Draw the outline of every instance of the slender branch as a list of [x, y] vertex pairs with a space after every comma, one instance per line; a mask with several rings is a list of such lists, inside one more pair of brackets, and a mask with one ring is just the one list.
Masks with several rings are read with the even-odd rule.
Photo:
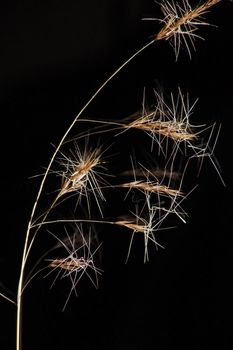
[[[29, 243], [30, 233], [33, 226], [32, 224], [36, 209], [44, 187], [45, 182], [56, 156], [65, 140], [78, 119], [90, 104], [109, 82], [127, 65], [138, 55], [148, 47], [154, 43], [154, 39], [141, 48], [120, 66], [100, 87], [92, 96], [80, 111], [68, 128], [59, 143], [55, 151], [52, 156], [42, 180], [38, 191], [36, 199], [33, 206], [31, 214], [26, 233], [25, 241], [23, 250], [21, 266], [18, 286], [17, 299], [17, 315], [16, 338], [16, 350], [22, 350], [21, 344], [22, 322], [21, 323], [22, 313], [22, 296], [24, 276], [25, 265], [31, 249], [33, 245]], [[40, 227], [38, 225], [38, 230]]]
[[115, 222], [113, 221], [98, 220], [86, 219], [57, 219], [59, 220], [54, 220], [44, 221], [40, 223], [32, 225], [34, 226], [32, 227], [39, 227], [43, 225], [55, 224], [60, 223], [91, 223], [108, 224], [115, 224]]
[[11, 303], [15, 305], [17, 305], [15, 301], [11, 299], [2, 293], [0, 291], [0, 296], [2, 297]]

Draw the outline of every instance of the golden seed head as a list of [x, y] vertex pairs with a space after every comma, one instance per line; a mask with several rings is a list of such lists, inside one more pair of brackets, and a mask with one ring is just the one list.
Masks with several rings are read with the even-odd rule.
[[137, 189], [154, 193], [159, 193], [167, 195], [174, 197], [178, 196], [182, 196], [184, 194], [179, 190], [173, 189], [167, 186], [158, 184], [153, 182], [135, 181], [127, 183], [126, 183], [119, 185], [121, 187], [133, 189]]
[[135, 232], [140, 232], [144, 233], [147, 228], [146, 225], [139, 224], [129, 220], [120, 220], [115, 222], [116, 225], [123, 226], [132, 230]]
[[83, 258], [72, 258], [68, 259], [55, 259], [50, 262], [49, 267], [54, 268], [58, 268], [70, 271], [73, 271], [78, 269], [87, 267], [89, 263], [88, 261], [87, 261]]

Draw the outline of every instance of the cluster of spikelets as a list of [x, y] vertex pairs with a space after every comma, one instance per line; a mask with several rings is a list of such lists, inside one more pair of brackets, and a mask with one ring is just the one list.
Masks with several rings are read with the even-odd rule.
[[[204, 157], [208, 157], [211, 161], [220, 175], [213, 153], [219, 131], [215, 125], [195, 125], [190, 122], [197, 101], [190, 103], [189, 94], [184, 95], [179, 87], [178, 92], [166, 98], [163, 92], [153, 91], [155, 101], [147, 103], [145, 91], [143, 97], [142, 109], [122, 121], [99, 121], [100, 125], [97, 130], [89, 128], [87, 134], [78, 134], [73, 143], [67, 140], [68, 133], [78, 120], [79, 115], [68, 130], [57, 149], [44, 177], [50, 173], [55, 174], [60, 184], [56, 191], [56, 196], [47, 210], [35, 219], [35, 211], [29, 230], [33, 232], [28, 249], [28, 254], [36, 235], [40, 229], [57, 224], [62, 225], [65, 230], [63, 238], [49, 231], [60, 244], [56, 245], [54, 251], [63, 249], [63, 255], [48, 259], [49, 263], [48, 267], [57, 273], [55, 279], [69, 277], [71, 282], [71, 288], [65, 305], [76, 288], [81, 277], [85, 274], [94, 285], [98, 285], [98, 275], [102, 272], [95, 264], [95, 253], [99, 248], [88, 229], [88, 236], [84, 231], [82, 223], [96, 224], [100, 231], [103, 224], [124, 228], [131, 232], [131, 236], [126, 261], [129, 258], [135, 236], [143, 237], [144, 245], [144, 262], [149, 261], [149, 245], [154, 244], [156, 248], [162, 246], [158, 239], [158, 232], [167, 228], [167, 217], [173, 216], [185, 223], [187, 214], [182, 206], [183, 202], [196, 186], [191, 187], [188, 193], [183, 192], [183, 186], [188, 168], [191, 159], [195, 158], [200, 161], [197, 170], [199, 174]], [[206, 25], [201, 16], [212, 6], [221, 0], [209, 0], [192, 9], [187, 0], [177, 2], [164, 0], [161, 5], [164, 18], [158, 21], [162, 24], [161, 30], [155, 35], [149, 45], [157, 41], [170, 39], [177, 59], [181, 46], [185, 47], [190, 55], [195, 39], [200, 36], [196, 34], [199, 25]], [[124, 158], [128, 164], [128, 169], [120, 169], [120, 160], [118, 160], [119, 174], [111, 174], [111, 169], [107, 169], [103, 156], [107, 152], [101, 144], [102, 138], [107, 133], [116, 139], [126, 139], [136, 132], [139, 141], [141, 136], [146, 134], [151, 141], [149, 146], [144, 145], [144, 159], [135, 152], [124, 150]], [[119, 213], [119, 217], [105, 218], [104, 205], [108, 206], [105, 197], [105, 192], [113, 191], [118, 188], [117, 194], [123, 193], [123, 200], [119, 194], [116, 200], [119, 206], [121, 200], [126, 201], [129, 209], [127, 213]], [[69, 200], [73, 217], [63, 218], [56, 217], [55, 208], [65, 202], [65, 208], [69, 207]], [[147, 153], [151, 154], [159, 166], [145, 164]], [[67, 225], [71, 225], [74, 232], [69, 235]], [[110, 175], [114, 180], [112, 184], [106, 177]], [[133, 192], [131, 203], [128, 195]], [[111, 155], [111, 144], [107, 148]], [[90, 123], [98, 121], [86, 120]], [[96, 142], [96, 133], [99, 137]], [[94, 147], [95, 142], [99, 145]]]
[[[68, 128], [55, 150], [41, 182], [28, 225], [25, 240], [18, 286], [17, 301], [17, 350], [21, 350], [22, 293], [29, 283], [41, 270], [50, 269], [46, 276], [56, 274], [53, 284], [59, 279], [69, 278], [71, 287], [64, 306], [64, 309], [72, 293], [77, 293], [76, 289], [81, 278], [85, 275], [94, 286], [98, 287], [98, 277], [103, 271], [97, 266], [100, 247], [96, 233], [105, 225], [114, 225], [120, 231], [130, 232], [129, 244], [126, 261], [130, 256], [135, 238], [144, 242], [144, 262], [148, 261], [150, 247], [161, 247], [159, 232], [169, 228], [169, 217], [186, 222], [187, 214], [183, 207], [183, 203], [196, 186], [184, 190], [184, 185], [190, 162], [198, 161], [197, 171], [199, 175], [204, 158], [210, 159], [220, 177], [221, 175], [214, 157], [214, 150], [219, 132], [215, 124], [209, 126], [192, 124], [191, 120], [196, 102], [190, 103], [189, 95], [184, 95], [179, 87], [177, 93], [165, 98], [165, 94], [154, 90], [154, 100], [147, 102], [145, 91], [143, 97], [142, 109], [122, 120], [107, 121], [85, 120], [85, 123], [99, 123], [99, 127], [88, 128], [88, 132], [77, 135], [73, 143], [69, 140], [70, 133], [81, 120], [80, 116], [108, 83], [139, 54], [150, 46], [162, 40], [169, 40], [174, 49], [176, 60], [181, 48], [185, 48], [190, 56], [196, 38], [201, 38], [197, 33], [199, 26], [209, 24], [202, 18], [210, 8], [222, 0], [207, 0], [193, 8], [187, 0], [163, 0], [161, 4], [163, 19], [149, 18], [147, 19], [159, 21], [161, 28], [157, 34], [152, 35], [152, 39], [119, 67], [99, 88], [81, 110]], [[25, 267], [38, 233], [42, 230], [48, 231], [57, 243], [41, 257], [29, 276], [25, 276]], [[106, 154], [112, 155], [111, 145], [100, 146], [107, 143], [104, 136], [109, 133], [114, 140], [122, 140], [118, 144], [128, 145], [128, 139], [133, 140], [137, 134], [137, 145], [141, 142], [140, 153], [136, 144], [133, 153], [126, 147], [118, 150], [120, 157], [111, 156], [111, 162], [116, 164], [117, 171], [111, 173], [111, 167], [107, 168], [105, 158]], [[39, 203], [45, 191], [45, 186], [50, 174], [56, 177], [53, 183], [59, 184], [53, 191], [54, 196], [46, 210], [39, 213]], [[114, 215], [109, 219], [110, 205], [106, 199], [110, 192], [111, 200], [119, 209], [119, 215]], [[120, 213], [121, 203], [127, 203], [121, 208], [129, 208]], [[47, 263], [46, 267], [38, 268], [40, 262]], [[124, 167], [120, 167], [122, 155], [124, 156]], [[105, 217], [105, 207], [108, 207], [108, 218]], [[154, 160], [148, 163], [148, 158]], [[116, 199], [111, 198], [115, 193]]]
[[192, 8], [192, 7], [187, 0], [182, 0], [178, 2], [166, 0], [162, 2], [161, 7], [164, 17], [160, 21], [163, 25], [161, 30], [154, 37], [154, 41], [163, 40], [170, 40], [172, 46], [173, 46], [176, 58], [177, 59], [181, 48], [183, 44], [191, 58], [191, 48], [195, 48], [195, 39], [202, 39], [202, 37], [196, 33], [200, 26], [209, 25], [209, 23], [203, 20], [203, 16], [209, 9], [211, 7], [222, 0], [208, 0], [202, 4], [200, 4], [196, 7]]
[[[194, 126], [190, 124], [190, 116], [195, 104], [189, 105], [189, 97], [183, 95], [180, 89], [175, 97], [172, 93], [169, 101], [165, 101], [164, 96], [155, 91], [155, 102], [148, 113], [144, 105], [141, 112], [136, 113], [118, 124], [117, 131], [115, 127], [111, 128], [111, 122], [105, 121], [103, 128], [108, 127], [108, 132], [117, 138], [121, 138], [120, 144], [124, 143], [124, 139], [128, 139], [128, 132], [138, 133], [137, 138], [139, 143], [144, 141], [140, 139], [140, 135], [148, 135], [152, 142], [144, 146], [143, 154], [148, 153], [160, 161], [160, 168], [142, 165], [145, 159], [135, 153], [133, 154], [124, 149], [124, 157], [120, 148], [120, 156], [125, 158], [128, 164], [128, 168], [116, 176], [109, 178], [114, 180], [112, 184], [107, 178], [111, 170], [107, 168], [100, 145], [95, 149], [89, 146], [92, 139], [91, 130], [88, 135], [88, 142], [84, 139], [85, 146], [81, 149], [78, 145], [78, 138], [66, 152], [60, 151], [56, 159], [58, 164], [58, 170], [50, 170], [59, 178], [60, 186], [52, 206], [34, 222], [32, 229], [61, 224], [65, 227], [65, 238], [60, 238], [50, 231], [60, 244], [55, 246], [56, 250], [63, 248], [63, 255], [48, 259], [49, 263], [48, 267], [57, 274], [55, 279], [68, 277], [71, 282], [71, 288], [65, 303], [66, 306], [72, 292], [76, 293], [76, 288], [82, 276], [86, 274], [94, 286], [98, 286], [98, 275], [103, 271], [95, 265], [95, 253], [99, 246], [96, 239], [92, 237], [90, 229], [88, 233], [88, 239], [82, 224], [97, 225], [99, 231], [104, 224], [126, 229], [131, 234], [126, 261], [130, 256], [134, 239], [143, 237], [144, 251], [144, 262], [149, 261], [149, 246], [163, 247], [158, 238], [158, 234], [161, 230], [168, 229], [167, 218], [173, 216], [185, 223], [187, 214], [182, 206], [189, 193], [185, 193], [182, 188], [190, 160], [194, 158], [202, 158], [208, 156], [216, 167], [213, 156], [213, 150], [209, 152], [211, 140], [215, 137], [213, 130], [215, 125], [210, 126], [200, 125]], [[127, 201], [129, 210], [114, 218], [105, 218], [104, 208], [107, 203], [105, 197], [105, 192], [114, 191], [115, 187], [119, 189], [111, 201], [113, 207], [115, 200], [121, 210], [121, 201]], [[69, 201], [72, 208], [72, 217], [60, 219], [52, 214], [54, 208], [64, 202], [67, 209]], [[70, 225], [74, 232], [70, 234], [66, 225]], [[82, 209], [86, 208], [85, 218]], [[133, 191], [133, 196], [128, 195]], [[119, 126], [122, 130], [119, 134]], [[109, 150], [111, 154], [111, 146]]]
[[[101, 269], [96, 267], [94, 263], [94, 257], [100, 248], [101, 244], [97, 244], [93, 252], [91, 249], [92, 245], [97, 240], [93, 238], [91, 232], [91, 228], [89, 228], [88, 236], [84, 236], [83, 233], [82, 225], [74, 224], [72, 228], [73, 230], [72, 237], [66, 228], [65, 230], [66, 238], [61, 239], [57, 236], [50, 232], [54, 237], [57, 241], [56, 249], [62, 249], [65, 253], [65, 257], [61, 257], [50, 259], [46, 259], [49, 263], [48, 267], [53, 269], [52, 272], [56, 272], [56, 276], [53, 282], [53, 285], [59, 277], [61, 279], [68, 277], [71, 282], [71, 288], [63, 308], [64, 310], [69, 300], [73, 291], [76, 295], [76, 288], [81, 278], [85, 275], [97, 289], [98, 285], [98, 275], [102, 273]], [[51, 272], [46, 275], [49, 276]]]

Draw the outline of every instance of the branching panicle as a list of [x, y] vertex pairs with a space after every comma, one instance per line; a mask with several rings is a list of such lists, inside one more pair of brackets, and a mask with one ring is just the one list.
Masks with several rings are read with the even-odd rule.
[[[49, 272], [47, 276], [53, 273], [57, 274], [52, 285], [59, 279], [68, 278], [72, 284], [65, 303], [64, 310], [73, 292], [77, 295], [77, 287], [84, 274], [94, 286], [98, 288], [98, 277], [103, 271], [95, 265], [96, 255], [100, 247], [98, 240], [92, 239], [92, 224], [107, 224], [130, 230], [131, 238], [127, 257], [128, 261], [135, 235], [144, 239], [144, 262], [149, 261], [149, 242], [157, 248], [162, 247], [157, 238], [158, 231], [170, 228], [166, 222], [167, 217], [171, 215], [185, 223], [187, 214], [182, 207], [183, 202], [196, 186], [188, 192], [182, 190], [190, 159], [199, 159], [199, 172], [205, 157], [210, 159], [222, 181], [220, 170], [213, 154], [219, 134], [220, 128], [216, 131], [215, 124], [208, 126], [191, 124], [190, 119], [196, 102], [190, 103], [188, 94], [184, 95], [179, 87], [177, 95], [171, 93], [169, 98], [165, 99], [164, 94], [154, 90], [155, 103], [147, 109], [144, 95], [142, 110], [127, 119], [114, 121], [81, 120], [87, 122], [100, 123], [100, 127], [89, 129], [79, 133], [72, 148], [67, 149], [68, 138], [72, 130], [81, 119], [80, 117], [105, 87], [137, 56], [152, 45], [162, 40], [170, 40], [177, 60], [181, 46], [185, 46], [191, 58], [191, 47], [195, 50], [195, 38], [202, 38], [197, 32], [199, 26], [209, 25], [202, 17], [210, 8], [222, 0], [208, 0], [192, 8], [187, 0], [163, 0], [161, 4], [163, 19], [158, 20], [162, 26], [159, 32], [153, 35], [152, 39], [121, 64], [104, 82], [84, 105], [68, 127], [54, 151], [41, 182], [33, 205], [26, 232], [18, 283], [17, 296], [17, 313], [16, 350], [22, 350], [22, 303], [23, 293], [28, 284], [39, 272], [25, 276], [27, 262], [38, 233], [43, 228], [53, 225], [57, 228], [68, 223], [75, 223], [75, 228], [71, 235], [66, 229], [66, 236], [61, 238], [58, 234], [51, 233], [58, 243], [49, 252], [53, 254], [47, 260]], [[117, 150], [120, 161], [116, 164], [117, 182], [113, 185], [106, 182], [105, 177], [108, 172], [103, 164], [101, 147], [89, 146], [91, 137], [98, 135], [103, 144], [112, 143], [103, 137], [108, 133], [112, 132], [113, 137], [118, 136], [116, 143], [121, 148]], [[144, 159], [136, 164], [132, 160], [132, 154], [138, 157], [137, 150], [132, 141], [133, 152], [129, 155], [128, 148], [123, 149], [120, 140], [130, 134], [129, 130], [143, 139], [140, 145], [141, 151], [148, 146], [147, 142], [143, 143], [145, 133], [150, 137], [152, 142], [141, 156], [150, 153], [152, 159], [159, 159], [147, 167], [143, 166]], [[55, 174], [60, 180], [59, 186], [53, 199], [39, 217], [40, 206], [44, 198], [45, 186], [49, 174]], [[126, 215], [130, 213], [130, 217], [112, 214], [111, 209], [112, 203], [118, 203], [121, 192], [126, 196], [124, 204], [129, 202], [128, 194], [132, 192], [132, 197]], [[117, 189], [117, 201], [110, 197], [109, 211], [114, 218], [108, 221], [104, 219], [102, 202], [109, 198], [103, 192], [103, 188]], [[75, 219], [67, 219], [67, 208], [69, 203], [74, 204], [70, 212], [75, 215]], [[93, 218], [96, 205], [102, 217], [101, 220]], [[127, 160], [126, 170], [130, 168], [128, 160], [130, 156], [132, 169], [124, 171], [122, 165]], [[52, 216], [56, 207], [61, 217]], [[82, 139], [86, 143], [83, 150], [79, 144]], [[14, 302], [5, 295], [0, 293], [7, 301]], [[77, 216], [81, 213], [85, 213], [83, 219]], [[81, 223], [89, 227], [84, 231]], [[77, 199], [75, 203], [71, 202], [70, 197]], [[45, 260], [46, 252], [40, 262]], [[153, 152], [156, 145], [158, 152]], [[111, 148], [113, 155], [116, 149]], [[121, 131], [116, 135], [116, 129]], [[132, 143], [127, 139], [125, 143]], [[66, 209], [64, 203], [68, 203]]]

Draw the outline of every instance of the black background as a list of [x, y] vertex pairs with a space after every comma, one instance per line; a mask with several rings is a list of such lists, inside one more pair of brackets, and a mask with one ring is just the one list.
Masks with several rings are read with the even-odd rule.
[[[172, 49], [167, 42], [158, 43], [146, 50], [127, 67], [118, 76], [99, 96], [84, 114], [93, 118], [116, 117], [132, 112], [141, 106], [143, 87], [161, 85], [169, 93], [179, 86], [199, 101], [195, 111], [198, 121], [205, 123], [217, 122], [223, 124], [215, 153], [220, 163], [226, 187], [223, 187], [211, 164], [207, 161], [202, 173], [197, 190], [190, 196], [187, 205], [190, 216], [186, 225], [181, 224], [161, 239], [166, 248], [152, 254], [150, 262], [143, 265], [143, 256], [134, 256], [126, 266], [123, 260], [127, 249], [118, 238], [119, 232], [114, 230], [104, 237], [103, 262], [104, 273], [100, 280], [100, 288], [96, 290], [88, 285], [80, 284], [79, 298], [72, 298], [65, 312], [61, 311], [67, 291], [62, 283], [49, 290], [50, 283], [42, 277], [35, 280], [25, 294], [23, 325], [23, 349], [96, 349], [101, 348], [122, 349], [171, 349], [175, 347], [190, 349], [210, 349], [214, 344], [223, 349], [230, 349], [232, 344], [232, 252], [232, 128], [233, 108], [232, 3], [223, 2], [214, 8], [205, 17], [218, 28], [210, 26], [201, 28], [200, 33], [206, 39], [197, 41], [191, 61], [185, 51], [181, 53], [177, 63]], [[0, 264], [2, 292], [9, 293], [3, 286], [15, 293], [25, 230], [38, 185], [37, 180], [28, 178], [43, 171], [53, 151], [51, 143], [56, 144], [79, 110], [106, 78], [127, 58], [149, 40], [159, 27], [155, 23], [140, 21], [144, 17], [159, 17], [161, 13], [158, 6], [152, 0], [100, 1], [49, 0], [45, 1], [10, 1], [0, 4], [0, 102], [1, 124], [1, 245]], [[0, 300], [1, 315], [0, 350], [14, 349], [15, 337], [15, 307], [4, 300]]]

